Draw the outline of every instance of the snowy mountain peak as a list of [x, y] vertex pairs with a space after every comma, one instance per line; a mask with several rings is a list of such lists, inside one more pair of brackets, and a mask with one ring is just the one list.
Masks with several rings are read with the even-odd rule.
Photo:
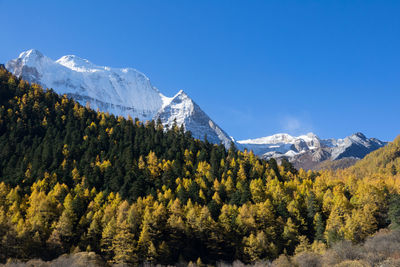
[[180, 91], [173, 97], [174, 99], [177, 98], [182, 99], [186, 99], [192, 101], [188, 95], [182, 90], [178, 90]]
[[21, 65], [28, 66], [33, 66], [38, 65], [49, 64], [51, 61], [48, 57], [44, 56], [41, 52], [35, 49], [31, 49], [20, 53], [20, 54], [18, 58], [14, 60], [20, 62]]
[[15, 75], [28, 81], [40, 84], [45, 88], [53, 88], [58, 94], [66, 94], [82, 104], [90, 103], [91, 108], [117, 115], [148, 120], [160, 118], [164, 125], [172, 125], [175, 119], [178, 125], [183, 125], [186, 130], [190, 130], [194, 137], [201, 139], [206, 135], [210, 142], [223, 144], [229, 146], [231, 140], [227, 134], [215, 124], [182, 89], [173, 97], [167, 97], [160, 93], [151, 83], [148, 77], [142, 73], [132, 68], [114, 68], [96, 65], [87, 60], [74, 55], [66, 55], [55, 61], [45, 56], [37, 50], [31, 49], [20, 54], [19, 58], [6, 62], [6, 68]]
[[20, 52], [19, 58], [25, 59], [30, 58], [39, 58], [43, 57], [43, 54], [39, 51], [35, 49], [32, 49], [25, 51], [21, 53]]
[[214, 122], [210, 118], [182, 89], [171, 99], [169, 99], [169, 103], [164, 106], [157, 114], [155, 118], [157, 119], [161, 119], [164, 125], [172, 126], [175, 122], [179, 125], [183, 125], [186, 130], [190, 131], [195, 138], [202, 139], [207, 135], [207, 140], [213, 143], [221, 143], [227, 147], [229, 147], [232, 139]]
[[178, 90], [180, 91], [176, 94], [176, 96], [189, 97], [184, 91], [185, 90], [180, 89], [182, 90]]

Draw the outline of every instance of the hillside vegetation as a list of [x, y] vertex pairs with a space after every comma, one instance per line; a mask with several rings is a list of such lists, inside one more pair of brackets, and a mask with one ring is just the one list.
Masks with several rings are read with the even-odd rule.
[[353, 167], [349, 169], [351, 173], [355, 175], [360, 178], [367, 176], [376, 175], [386, 176], [395, 175], [400, 171], [400, 136], [383, 148], [375, 151], [367, 155], [363, 160], [356, 163]]
[[[18, 79], [0, 67], [0, 261], [4, 262], [10, 258], [51, 260], [65, 253], [80, 251], [95, 252], [109, 263], [135, 265], [145, 262], [168, 264], [193, 261], [214, 264], [218, 261], [251, 263], [261, 260], [273, 260], [283, 253], [290, 255], [304, 251], [320, 252], [342, 240], [349, 240], [355, 243], [362, 242], [381, 228], [396, 227], [400, 222], [399, 176], [396, 171], [400, 168], [397, 156], [399, 139], [346, 170], [317, 172], [297, 170], [287, 162], [277, 165], [275, 160], [263, 161], [250, 152], [239, 152], [233, 146], [228, 151], [222, 146], [196, 140], [175, 125], [166, 131], [160, 123], [138, 121], [92, 111], [67, 98]], [[369, 166], [369, 161], [374, 162], [375, 169]]]

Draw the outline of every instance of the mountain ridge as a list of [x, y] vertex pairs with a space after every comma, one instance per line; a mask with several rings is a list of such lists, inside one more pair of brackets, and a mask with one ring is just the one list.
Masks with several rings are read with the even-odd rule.
[[171, 126], [176, 122], [178, 126], [184, 125], [185, 130], [190, 131], [195, 138], [208, 140], [213, 143], [222, 143], [227, 149], [233, 143], [241, 150], [248, 149], [263, 158], [286, 158], [297, 167], [311, 168], [318, 163], [327, 160], [339, 160], [343, 158], [362, 158], [370, 152], [387, 144], [375, 138], [367, 138], [361, 133], [356, 133], [342, 139], [320, 139], [317, 135], [310, 133], [296, 137], [283, 133], [260, 138], [236, 141], [221, 128], [181, 89], [174, 97], [167, 97], [151, 84], [150, 79], [143, 73], [133, 68], [115, 68], [96, 65], [86, 59], [73, 55], [65, 55], [56, 60], [50, 59], [37, 50], [32, 49], [23, 52], [15, 59], [8, 61], [5, 66], [13, 74], [30, 82], [38, 83], [44, 87], [53, 88], [58, 94], [65, 94], [84, 105], [89, 103], [91, 108], [110, 113], [119, 116], [138, 118], [142, 120], [160, 120], [164, 126]]
[[357, 132], [342, 139], [321, 139], [316, 135], [312, 133], [295, 137], [288, 134], [277, 134], [261, 138], [242, 140], [237, 141], [243, 149], [253, 150], [255, 154], [265, 159], [274, 158], [281, 159], [286, 158], [297, 167], [301, 168], [312, 169], [318, 166], [322, 161], [333, 161], [340, 160], [344, 158], [348, 158], [361, 159], [371, 152], [388, 144], [375, 138], [368, 138], [360, 132]]

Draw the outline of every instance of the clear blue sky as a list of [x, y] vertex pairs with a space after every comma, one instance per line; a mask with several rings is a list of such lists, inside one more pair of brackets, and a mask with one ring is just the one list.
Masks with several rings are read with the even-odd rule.
[[176, 0], [110, 1], [36, 1], [0, 0], [1, 35], [0, 44], [0, 63], [15, 58], [21, 51], [34, 48], [54, 59], [66, 54], [75, 54], [96, 64], [117, 67], [133, 67], [145, 73], [165, 95], [170, 96], [183, 89], [226, 131], [237, 139], [260, 137], [280, 132], [299, 134], [311, 131], [323, 137], [343, 137], [360, 130], [368, 136], [390, 141], [400, 133], [400, 1], [240, 1], [226, 0], [200, 1]]

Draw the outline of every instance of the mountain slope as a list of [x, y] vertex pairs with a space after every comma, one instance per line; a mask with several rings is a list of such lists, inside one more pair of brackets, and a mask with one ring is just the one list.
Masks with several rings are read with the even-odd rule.
[[27, 81], [37, 83], [46, 88], [53, 88], [58, 94], [66, 94], [84, 105], [89, 103], [92, 108], [119, 116], [137, 118], [144, 120], [160, 119], [164, 125], [172, 125], [175, 118], [179, 126], [184, 125], [185, 129], [191, 131], [196, 138], [203, 139], [206, 134], [208, 140], [214, 143], [223, 143], [227, 148], [231, 141], [228, 135], [213, 122], [190, 97], [181, 91], [173, 98], [166, 97], [155, 88], [144, 74], [132, 68], [112, 68], [95, 65], [87, 60], [73, 55], [64, 56], [54, 61], [33, 49], [21, 53], [18, 58], [7, 62], [6, 68], [15, 75]]

